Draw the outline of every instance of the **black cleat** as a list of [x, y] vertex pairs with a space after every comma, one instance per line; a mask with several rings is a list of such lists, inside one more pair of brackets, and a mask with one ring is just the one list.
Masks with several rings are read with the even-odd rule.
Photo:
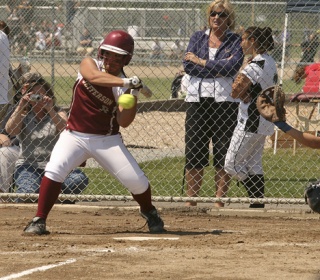
[[141, 216], [146, 219], [150, 233], [159, 233], [167, 231], [164, 228], [164, 223], [157, 211], [156, 208], [155, 208], [148, 212], [140, 212]]
[[26, 234], [40, 235], [49, 234], [50, 232], [46, 230], [46, 223], [44, 219], [39, 217], [34, 217], [29, 224], [25, 227], [24, 232]]

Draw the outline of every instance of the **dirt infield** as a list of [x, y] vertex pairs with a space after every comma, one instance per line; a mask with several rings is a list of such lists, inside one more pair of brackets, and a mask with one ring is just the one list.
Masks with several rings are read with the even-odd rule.
[[298, 209], [280, 209], [248, 210], [246, 206], [237, 209], [227, 208], [220, 210], [204, 207], [188, 208], [174, 204], [169, 207], [158, 205], [168, 233], [152, 235], [148, 233], [146, 227], [142, 228], [144, 221], [138, 214], [138, 209], [131, 204], [124, 207], [123, 202], [121, 207], [92, 206], [80, 205], [66, 206], [56, 205], [50, 215], [48, 222], [49, 236], [22, 236], [22, 230], [35, 212], [35, 205], [1, 205], [1, 237], [0, 279], [105, 279], [119, 280], [170, 279], [225, 279], [320, 279], [319, 258], [320, 244], [318, 240], [320, 231], [319, 216], [309, 212], [307, 207], [302, 206]]

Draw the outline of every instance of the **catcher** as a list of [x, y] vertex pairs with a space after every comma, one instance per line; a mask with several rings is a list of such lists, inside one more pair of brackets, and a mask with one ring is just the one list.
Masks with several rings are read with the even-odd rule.
[[[257, 106], [258, 110], [262, 117], [269, 121], [274, 123], [277, 127], [290, 136], [302, 144], [308, 147], [315, 149], [320, 149], [320, 137], [319, 137], [297, 130], [286, 123], [286, 112], [284, 107], [285, 99], [285, 94], [282, 89], [278, 86], [274, 86], [265, 90], [261, 92], [257, 99]], [[306, 187], [304, 194], [306, 201], [309, 205], [312, 210], [320, 214], [320, 181], [316, 181], [318, 182], [312, 183]]]

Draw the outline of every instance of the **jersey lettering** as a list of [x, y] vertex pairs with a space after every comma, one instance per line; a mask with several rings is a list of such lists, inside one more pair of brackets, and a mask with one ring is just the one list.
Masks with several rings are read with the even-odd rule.
[[88, 91], [90, 93], [107, 106], [110, 106], [113, 102], [114, 101], [109, 98], [108, 98], [99, 92], [89, 83], [85, 80], [83, 80], [83, 84]]
[[119, 125], [116, 118], [117, 112], [117, 104], [114, 97], [112, 87], [93, 86], [88, 82], [81, 79], [76, 82], [74, 86], [72, 102], [70, 108], [67, 126], [68, 129], [85, 133], [105, 135], [116, 135], [119, 131]]
[[100, 110], [100, 111], [104, 113], [108, 113], [109, 111], [108, 107], [104, 105], [103, 104]]

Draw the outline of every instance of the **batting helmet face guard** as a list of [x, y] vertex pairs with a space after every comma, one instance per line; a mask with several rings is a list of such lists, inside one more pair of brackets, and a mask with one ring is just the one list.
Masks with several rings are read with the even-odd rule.
[[134, 49], [134, 41], [131, 35], [124, 31], [120, 30], [117, 30], [110, 32], [105, 38], [99, 48], [98, 53], [98, 57], [101, 58], [103, 57], [102, 52], [102, 50], [105, 50], [116, 53], [126, 56], [124, 60], [124, 65], [128, 65], [132, 58]]

